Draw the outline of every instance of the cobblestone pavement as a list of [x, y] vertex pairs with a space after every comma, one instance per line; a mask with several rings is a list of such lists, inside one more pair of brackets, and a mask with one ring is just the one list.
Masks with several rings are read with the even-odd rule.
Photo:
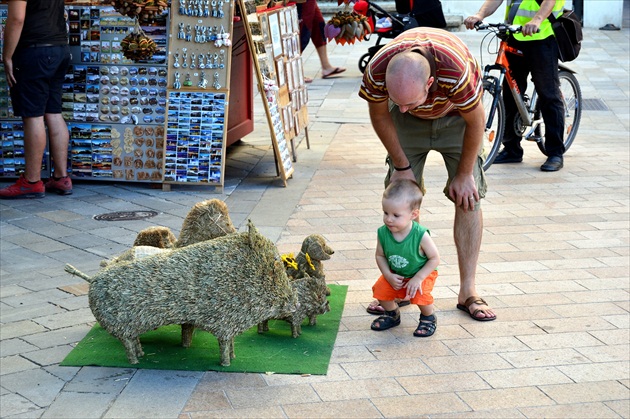
[[[322, 80], [313, 47], [306, 49], [306, 74], [316, 78], [310, 86], [310, 149], [301, 143], [294, 173], [286, 188], [276, 175], [266, 119], [257, 100], [256, 131], [228, 150], [225, 186], [221, 192], [194, 186], [174, 186], [169, 193], [143, 184], [76, 182], [72, 196], [49, 195], [43, 200], [1, 201], [1, 275], [0, 416], [5, 417], [153, 417], [176, 418], [225, 417], [630, 417], [629, 344], [629, 95], [629, 30], [615, 31], [586, 30], [582, 56], [568, 66], [576, 70], [585, 98], [599, 110], [585, 109], [577, 139], [565, 157], [565, 168], [554, 174], [538, 170], [544, 159], [534, 143], [525, 143], [525, 160], [519, 165], [494, 165], [488, 172], [489, 192], [484, 202], [484, 237], [478, 268], [478, 291], [498, 312], [498, 321], [479, 324], [455, 308], [458, 286], [456, 253], [452, 240], [452, 207], [441, 193], [446, 173], [438, 156], [430, 157], [426, 172], [427, 195], [421, 211], [422, 220], [431, 230], [443, 259], [435, 292], [439, 323], [436, 335], [423, 341], [411, 336], [418, 316], [416, 307], [404, 307], [402, 326], [379, 334], [368, 329], [373, 317], [365, 312], [378, 271], [374, 261], [375, 229], [381, 224], [380, 205], [385, 153], [369, 124], [366, 104], [356, 96], [361, 78], [356, 63], [371, 43], [329, 47], [332, 62], [349, 70], [337, 79]], [[165, 225], [178, 234], [183, 218], [194, 203], [211, 198], [224, 199], [239, 230], [250, 217], [263, 233], [277, 243], [281, 252], [297, 251], [303, 238], [310, 233], [322, 233], [337, 252], [325, 265], [328, 282], [350, 286], [327, 376], [308, 376], [141, 370], [131, 368], [59, 367], [60, 363], [95, 322], [87, 303], [85, 282], [62, 271], [67, 262], [92, 275], [101, 261], [129, 248], [139, 230], [152, 225]], [[96, 221], [94, 215], [123, 210], [154, 210], [160, 214], [147, 220], [114, 222]], [[473, 51], [479, 51], [481, 33], [459, 32]]]

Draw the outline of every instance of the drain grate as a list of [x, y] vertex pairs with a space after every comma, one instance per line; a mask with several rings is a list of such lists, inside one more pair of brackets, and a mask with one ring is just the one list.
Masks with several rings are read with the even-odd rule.
[[140, 220], [150, 218], [159, 214], [155, 211], [119, 211], [117, 212], [107, 213], [94, 216], [94, 220], [105, 221], [119, 221]]
[[588, 111], [605, 111], [609, 110], [609, 109], [603, 100], [599, 99], [593, 99], [583, 99], [583, 110]]

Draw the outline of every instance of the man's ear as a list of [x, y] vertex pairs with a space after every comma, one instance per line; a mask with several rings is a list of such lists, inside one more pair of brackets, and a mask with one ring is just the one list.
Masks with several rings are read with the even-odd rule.
[[419, 220], [419, 211], [421, 211], [417, 208], [413, 210], [411, 214], [414, 220]]
[[427, 90], [429, 90], [432, 85], [433, 84], [435, 80], [433, 76], [431, 76], [428, 78], [427, 85]]

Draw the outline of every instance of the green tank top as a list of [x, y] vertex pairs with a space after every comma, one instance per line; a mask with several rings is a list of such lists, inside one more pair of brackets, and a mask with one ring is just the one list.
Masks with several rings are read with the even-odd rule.
[[420, 243], [425, 233], [430, 233], [428, 229], [414, 221], [411, 231], [404, 240], [400, 242], [396, 241], [387, 226], [383, 225], [378, 229], [377, 236], [388, 262], [391, 271], [406, 278], [411, 278], [424, 266], [428, 259], [427, 257], [420, 254]]

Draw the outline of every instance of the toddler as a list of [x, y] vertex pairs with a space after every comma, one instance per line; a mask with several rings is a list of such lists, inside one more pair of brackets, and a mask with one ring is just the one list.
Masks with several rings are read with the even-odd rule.
[[417, 337], [429, 337], [435, 333], [437, 320], [434, 311], [432, 291], [437, 274], [436, 268], [440, 262], [437, 248], [430, 236], [429, 231], [418, 223], [420, 205], [423, 197], [420, 187], [414, 180], [405, 179], [392, 181], [384, 192], [382, 197], [383, 219], [384, 225], [378, 228], [376, 254], [376, 262], [382, 274], [373, 286], [373, 295], [384, 309], [384, 314], [372, 322], [371, 329], [378, 331], [387, 330], [400, 324], [400, 313], [395, 299], [409, 299], [412, 304], [417, 304], [421, 312], [418, 326], [413, 334]]

